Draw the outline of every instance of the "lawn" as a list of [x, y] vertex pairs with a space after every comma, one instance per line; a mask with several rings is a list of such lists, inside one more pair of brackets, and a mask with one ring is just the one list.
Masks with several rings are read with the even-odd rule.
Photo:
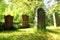
[[51, 27], [47, 27], [46, 30], [44, 30], [38, 29], [38, 30], [35, 28], [33, 28], [21, 29], [8, 31], [7, 30], [3, 31], [0, 31], [0, 40], [60, 40], [60, 28], [58, 27], [53, 27], [55, 28]]

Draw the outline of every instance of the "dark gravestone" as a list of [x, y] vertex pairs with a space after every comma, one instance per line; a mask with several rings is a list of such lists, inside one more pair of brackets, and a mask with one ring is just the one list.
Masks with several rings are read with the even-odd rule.
[[13, 22], [13, 16], [7, 15], [8, 16], [4, 16], [5, 20], [4, 29], [10, 30], [11, 28], [12, 30]]
[[59, 15], [55, 12], [53, 15], [54, 26], [56, 26], [54, 27], [60, 26], [58, 16]]
[[29, 16], [25, 15], [22, 15], [22, 28], [28, 28], [28, 20]]
[[43, 8], [39, 8], [38, 10], [37, 8], [37, 27], [43, 29], [45, 29], [46, 26], [45, 21], [45, 15], [46, 17], [45, 12]]

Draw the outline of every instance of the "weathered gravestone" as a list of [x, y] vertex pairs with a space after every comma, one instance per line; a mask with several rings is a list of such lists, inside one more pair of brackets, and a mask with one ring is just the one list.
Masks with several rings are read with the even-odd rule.
[[36, 24], [37, 28], [45, 29], [46, 26], [45, 21], [45, 12], [43, 8], [39, 8], [36, 10], [36, 14], [34, 15], [36, 15], [35, 20], [36, 18]]
[[3, 17], [5, 18], [4, 29], [10, 30], [11, 28], [12, 30], [13, 22], [13, 16], [8, 15]]
[[59, 15], [55, 12], [54, 14], [53, 12], [53, 17], [54, 25], [55, 27], [60, 26], [58, 16]]
[[27, 15], [22, 15], [22, 28], [28, 28], [28, 20], [29, 16]]

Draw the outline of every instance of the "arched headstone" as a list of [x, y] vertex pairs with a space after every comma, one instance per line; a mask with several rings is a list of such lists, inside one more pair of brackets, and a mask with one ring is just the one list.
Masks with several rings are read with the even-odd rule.
[[36, 15], [35, 20], [36, 18], [36, 24], [37, 28], [45, 29], [46, 26], [45, 21], [45, 15], [46, 17], [45, 12], [43, 8], [39, 8], [36, 10], [36, 14], [34, 15]]
[[4, 29], [10, 30], [11, 28], [12, 30], [13, 22], [13, 16], [7, 15], [8, 16], [4, 16], [5, 20]]

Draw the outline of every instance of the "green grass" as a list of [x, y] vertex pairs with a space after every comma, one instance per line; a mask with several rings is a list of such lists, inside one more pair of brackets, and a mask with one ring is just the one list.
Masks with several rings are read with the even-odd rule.
[[21, 29], [8, 31], [4, 30], [6, 31], [0, 31], [0, 40], [60, 40], [60, 28], [58, 27], [47, 27], [46, 30], [44, 30], [33, 28]]
[[47, 34], [48, 32], [47, 36], [50, 38], [47, 39], [52, 40], [60, 40], [60, 27], [47, 27]]

